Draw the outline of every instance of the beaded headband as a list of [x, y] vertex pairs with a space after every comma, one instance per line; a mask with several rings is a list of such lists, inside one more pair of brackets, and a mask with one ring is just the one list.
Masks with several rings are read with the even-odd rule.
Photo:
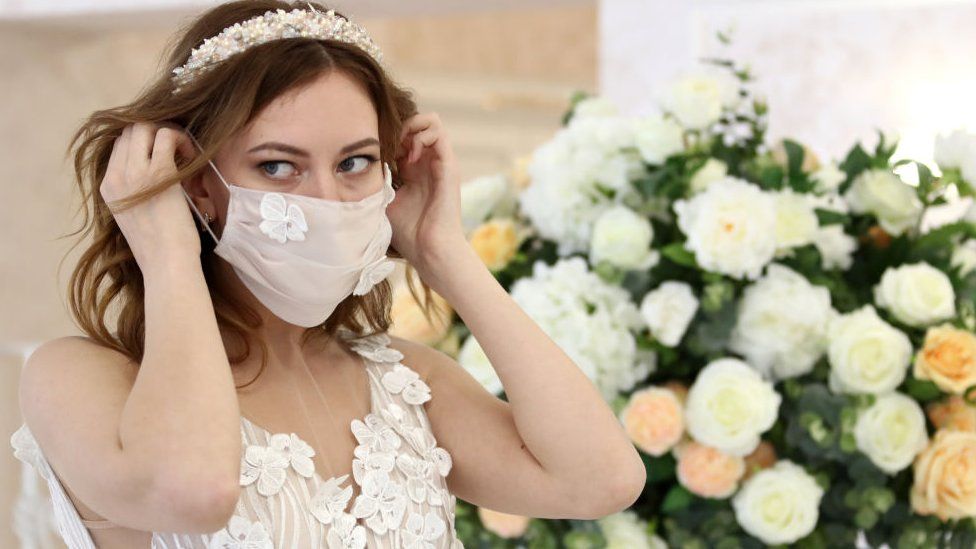
[[207, 39], [198, 47], [192, 50], [188, 60], [184, 65], [173, 70], [174, 75], [170, 78], [177, 86], [172, 93], [178, 93], [185, 84], [222, 61], [253, 46], [278, 39], [300, 37], [337, 40], [358, 46], [378, 62], [382, 62], [382, 53], [363, 28], [359, 25], [337, 14], [331, 9], [324, 13], [318, 11], [309, 3], [310, 11], [297, 8], [289, 12], [282, 9], [273, 10], [226, 28], [216, 35]]

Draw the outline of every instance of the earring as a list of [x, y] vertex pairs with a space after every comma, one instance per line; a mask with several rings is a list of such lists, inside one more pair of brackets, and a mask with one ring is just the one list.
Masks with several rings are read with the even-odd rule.
[[212, 223], [212, 219], [209, 213], [210, 212], [205, 212], [204, 216], [207, 224], [208, 225]]

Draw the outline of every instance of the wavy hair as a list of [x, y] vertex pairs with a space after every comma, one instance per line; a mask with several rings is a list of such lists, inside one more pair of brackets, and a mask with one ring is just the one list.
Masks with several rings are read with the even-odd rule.
[[[402, 123], [418, 111], [411, 91], [396, 85], [373, 58], [359, 48], [346, 42], [298, 37], [269, 41], [234, 55], [201, 74], [174, 94], [170, 71], [184, 64], [193, 49], [225, 28], [270, 10], [304, 8], [311, 4], [324, 13], [330, 8], [315, 2], [287, 2], [271, 0], [239, 0], [219, 5], [199, 15], [175, 35], [167, 49], [165, 71], [153, 79], [130, 104], [95, 111], [80, 125], [68, 143], [66, 158], [73, 153], [74, 178], [82, 197], [79, 209], [85, 215], [79, 228], [60, 237], [80, 235], [72, 250], [90, 234], [92, 239], [74, 268], [67, 288], [71, 317], [84, 333], [100, 344], [118, 350], [139, 364], [143, 358], [145, 338], [144, 282], [142, 273], [99, 188], [106, 171], [114, 142], [129, 123], [174, 123], [188, 130], [200, 143], [202, 151], [190, 162], [177, 158], [177, 173], [112, 205], [116, 211], [135, 206], [205, 169], [219, 148], [257, 116], [272, 100], [333, 70], [341, 71], [363, 84], [377, 112], [381, 159], [391, 166], [394, 190], [402, 185], [396, 166]], [[363, 296], [349, 295], [323, 324], [306, 329], [301, 343], [320, 337], [333, 337], [342, 326], [365, 336], [386, 331], [391, 323], [392, 286], [386, 279]], [[247, 334], [262, 323], [254, 309], [231, 299], [214, 278], [214, 243], [201, 235], [201, 264], [213, 303], [218, 326], [243, 344], [242, 354], [228, 358], [233, 368], [251, 355]], [[437, 305], [431, 298], [431, 288], [421, 281], [424, 297], [421, 308], [428, 321]], [[262, 367], [254, 378], [236, 389], [252, 384], [267, 366], [267, 344], [259, 339]], [[412, 297], [420, 304], [411, 265], [407, 263], [407, 284]], [[114, 330], [109, 330], [108, 314], [113, 305], [118, 312]], [[387, 253], [391, 258], [404, 259], [391, 245]], [[198, 229], [204, 230], [195, 216]]]

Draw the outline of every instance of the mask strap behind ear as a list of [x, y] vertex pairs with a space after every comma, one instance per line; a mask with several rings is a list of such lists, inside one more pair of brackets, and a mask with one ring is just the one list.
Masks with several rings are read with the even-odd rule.
[[[181, 184], [180, 183], [180, 188], [187, 201], [192, 209], [196, 214], [201, 224], [210, 234], [216, 245], [219, 244], [219, 240], [201, 213], [197, 208], [194, 203]], [[195, 138], [188, 132], [186, 132], [196, 146], [202, 150]], [[212, 161], [210, 166], [213, 166]], [[223, 180], [222, 176], [220, 180]]]

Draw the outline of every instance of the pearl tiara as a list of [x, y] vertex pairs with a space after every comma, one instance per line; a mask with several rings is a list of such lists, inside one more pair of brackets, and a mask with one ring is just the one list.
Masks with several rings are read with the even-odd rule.
[[226, 28], [216, 35], [207, 39], [198, 47], [192, 50], [188, 60], [184, 65], [173, 70], [172, 80], [176, 86], [172, 93], [178, 93], [183, 86], [200, 74], [212, 68], [218, 63], [252, 46], [278, 39], [298, 37], [339, 40], [358, 46], [378, 62], [382, 62], [382, 53], [363, 28], [359, 25], [329, 10], [324, 14], [308, 4], [311, 11], [297, 8], [289, 12], [282, 9], [273, 10]]

